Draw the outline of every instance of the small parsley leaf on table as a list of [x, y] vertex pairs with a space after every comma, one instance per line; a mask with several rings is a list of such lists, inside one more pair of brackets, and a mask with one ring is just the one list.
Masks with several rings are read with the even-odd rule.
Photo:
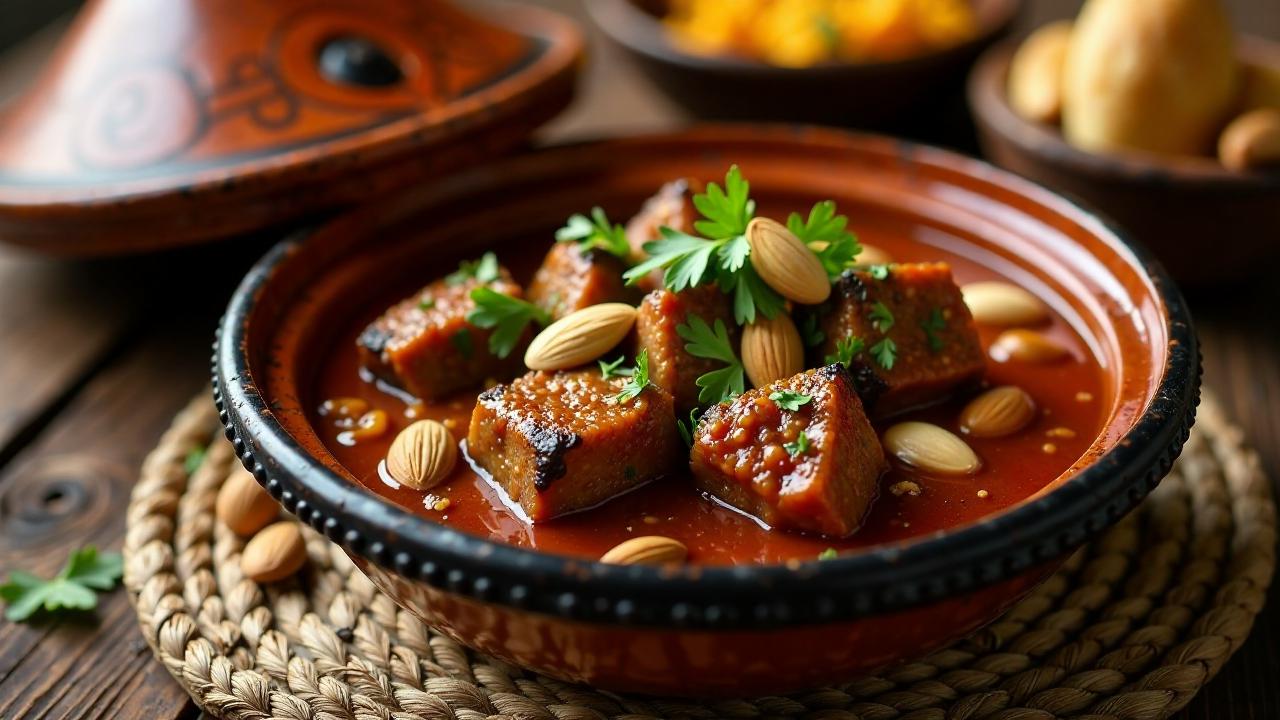
[[580, 214], [575, 214], [570, 217], [565, 225], [556, 232], [555, 237], [558, 242], [577, 242], [583, 250], [598, 248], [624, 259], [630, 255], [631, 249], [623, 225], [611, 223], [602, 208], [597, 206], [592, 209], [590, 217]]
[[625, 404], [641, 394], [648, 386], [652, 385], [649, 373], [649, 362], [646, 348], [637, 355], [634, 369], [630, 374], [630, 378], [622, 387], [619, 393], [612, 397], [612, 401], [619, 404]]
[[7, 604], [5, 617], [12, 622], [26, 621], [42, 609], [48, 613], [69, 610], [90, 610], [97, 606], [97, 591], [108, 591], [114, 588], [123, 573], [123, 560], [119, 553], [99, 553], [95, 547], [87, 546], [72, 552], [66, 564], [54, 578], [47, 580], [23, 571], [12, 571], [4, 585], [0, 585], [0, 596]]
[[491, 252], [486, 252], [480, 259], [472, 261], [464, 261], [460, 263], [458, 269], [445, 277], [445, 284], [453, 286], [459, 285], [473, 278], [478, 282], [483, 284], [492, 282], [498, 279], [500, 275], [500, 268], [496, 255]]
[[803, 406], [809, 403], [813, 399], [809, 395], [788, 391], [776, 391], [769, 394], [769, 399], [776, 403], [780, 408], [794, 412], [799, 410]]
[[625, 356], [620, 356], [613, 361], [599, 360], [597, 362], [604, 379], [609, 379], [615, 377], [631, 377], [634, 373], [634, 368], [622, 367], [622, 364], [625, 360]]
[[695, 380], [700, 389], [699, 403], [713, 404], [742, 393], [745, 389], [745, 375], [744, 368], [733, 349], [723, 320], [716, 319], [714, 329], [699, 316], [690, 314], [685, 324], [677, 325], [677, 334], [686, 341], [685, 350], [693, 356], [725, 362], [726, 367], [703, 374]]
[[814, 204], [806, 220], [794, 212], [787, 218], [787, 228], [814, 251], [830, 278], [835, 279], [846, 269], [852, 266], [862, 249], [855, 235], [847, 230], [847, 216], [836, 214], [836, 204], [829, 199]]
[[487, 286], [473, 288], [469, 296], [476, 305], [467, 315], [467, 322], [477, 327], [493, 330], [488, 343], [490, 353], [500, 358], [505, 358], [513, 351], [527, 325], [532, 321], [544, 326], [552, 319], [546, 311], [527, 301], [500, 293]]
[[897, 348], [893, 340], [887, 337], [874, 344], [870, 349], [871, 354], [882, 367], [887, 370], [891, 370], [896, 362]]
[[791, 456], [797, 456], [806, 453], [810, 447], [809, 439], [805, 431], [802, 430], [794, 441], [786, 443], [783, 446]]
[[865, 343], [861, 338], [851, 335], [836, 341], [836, 353], [825, 356], [824, 361], [827, 365], [838, 363], [849, 369], [854, 359], [865, 350]]

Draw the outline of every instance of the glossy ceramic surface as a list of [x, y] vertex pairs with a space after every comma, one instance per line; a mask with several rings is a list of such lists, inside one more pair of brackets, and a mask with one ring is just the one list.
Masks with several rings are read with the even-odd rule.
[[[463, 172], [336, 220], [303, 239], [285, 240], [245, 280], [225, 316], [214, 360], [215, 392], [229, 436], [254, 476], [289, 510], [342, 545], [384, 590], [445, 632], [486, 653], [562, 678], [611, 689], [689, 695], [761, 694], [836, 682], [900, 659], [915, 656], [988, 622], [1050, 572], [1069, 551], [1125, 514], [1164, 476], [1190, 430], [1199, 388], [1199, 351], [1183, 300], [1159, 267], [1097, 218], [1055, 195], [977, 161], [884, 138], [805, 128], [710, 126], [675, 134], [551, 148]], [[667, 179], [684, 175], [715, 177], [732, 161], [743, 167], [756, 197], [799, 204], [833, 197], [856, 226], [859, 214], [891, 214], [910, 225], [918, 242], [939, 243], [976, 261], [995, 264], [1050, 303], [1094, 344], [1109, 376], [1105, 427], [1073, 468], [1033, 498], [974, 524], [825, 561], [763, 566], [658, 568], [612, 566], [515, 548], [434, 524], [361, 489], [321, 443], [306, 414], [317, 362], [343, 313], [358, 308], [370, 285], [447, 272], [457, 257], [537, 232], [547, 234], [585, 204], [599, 203], [619, 218]]]
[[[1267, 269], [1280, 252], [1280, 173], [1245, 173], [1228, 170], [1211, 158], [1170, 158], [1133, 154], [1102, 156], [1079, 150], [1065, 141], [1058, 128], [1025, 120], [1012, 110], [1005, 93], [1009, 63], [1017, 45], [1003, 43], [983, 56], [970, 76], [968, 92], [984, 153], [995, 163], [1095, 207], [1153, 250], [1180, 283], [1203, 286], [1224, 282]], [[1241, 62], [1280, 67], [1280, 45], [1257, 38], [1244, 38], [1241, 44]]]

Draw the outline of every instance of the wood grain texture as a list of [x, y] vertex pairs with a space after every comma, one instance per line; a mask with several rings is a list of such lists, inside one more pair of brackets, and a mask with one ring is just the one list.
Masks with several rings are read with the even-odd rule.
[[[258, 238], [143, 260], [90, 265], [53, 263], [0, 250], [0, 449], [0, 544], [0, 575], [18, 566], [47, 574], [57, 570], [71, 548], [90, 540], [117, 550], [122, 539], [124, 501], [142, 458], [184, 402], [207, 383], [208, 344], [215, 321], [233, 285], [271, 239]], [[0, 621], [0, 718], [49, 717], [174, 719], [199, 714], [141, 642], [123, 591], [107, 596], [95, 619], [28, 626]], [[1192, 297], [1205, 347], [1207, 379], [1262, 453], [1272, 480], [1280, 478], [1280, 325], [1275, 318], [1280, 288], [1257, 285], [1232, 293]], [[580, 100], [540, 134], [543, 139], [670, 128], [688, 117], [623, 61], [621, 54], [592, 32]], [[1182, 720], [1249, 720], [1280, 717], [1280, 602], [1274, 592], [1250, 639], [1220, 675], [1178, 717]], [[0, 100], [25, 83], [52, 46], [52, 33], [0, 57]], [[1240, 28], [1280, 39], [1280, 4], [1271, 0], [1229, 0]], [[1033, 23], [1073, 13], [1079, 0], [1031, 0], [1029, 18]], [[546, 4], [581, 17], [580, 0], [542, 0]], [[56, 503], [40, 491], [61, 487]]]

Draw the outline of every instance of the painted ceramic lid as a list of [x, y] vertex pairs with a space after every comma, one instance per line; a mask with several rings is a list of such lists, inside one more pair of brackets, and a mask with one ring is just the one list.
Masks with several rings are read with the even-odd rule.
[[373, 197], [509, 151], [570, 102], [582, 48], [582, 35], [572, 22], [545, 10], [519, 5], [486, 5], [464, 11], [443, 0], [93, 0], [84, 8], [49, 65], [28, 94], [0, 113], [0, 240], [62, 255], [106, 255], [158, 249], [282, 225], [317, 211]]

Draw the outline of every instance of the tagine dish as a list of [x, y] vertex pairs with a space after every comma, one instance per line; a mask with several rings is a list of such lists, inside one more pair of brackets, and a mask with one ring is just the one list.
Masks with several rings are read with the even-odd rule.
[[1095, 348], [1047, 300], [971, 259], [922, 242], [886, 221], [845, 217], [832, 201], [814, 197], [797, 207], [755, 207], [747, 177], [732, 166], [722, 180], [677, 178], [663, 186], [623, 225], [590, 202], [553, 236], [502, 245], [450, 267], [423, 267], [417, 288], [387, 288], [384, 300], [347, 325], [315, 376], [310, 418], [332, 455], [365, 487], [432, 522], [516, 546], [622, 564], [767, 564], [831, 558], [849, 550], [961, 527], [1033, 497], [1084, 458], [1105, 421], [1106, 373]]

